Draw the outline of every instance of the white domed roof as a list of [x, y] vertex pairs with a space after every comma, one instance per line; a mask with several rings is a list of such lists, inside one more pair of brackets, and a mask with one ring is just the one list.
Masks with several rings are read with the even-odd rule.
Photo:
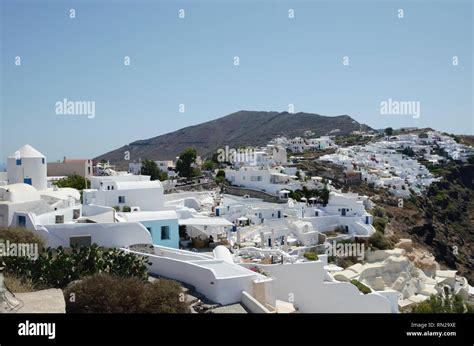
[[45, 156], [37, 150], [31, 146], [27, 144], [20, 148], [14, 153], [7, 158], [16, 158], [16, 153], [18, 152], [20, 156], [18, 157], [21, 158], [45, 158]]
[[4, 197], [7, 201], [14, 202], [23, 202], [39, 200], [41, 199], [40, 195], [36, 189], [32, 186], [28, 184], [19, 183], [17, 184], [12, 184], [0, 187], [1, 189], [5, 190], [6, 194]]

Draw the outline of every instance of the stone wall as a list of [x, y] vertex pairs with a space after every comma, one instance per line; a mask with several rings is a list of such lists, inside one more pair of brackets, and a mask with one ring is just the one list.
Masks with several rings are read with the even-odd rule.
[[288, 201], [278, 198], [280, 197], [258, 190], [251, 189], [247, 188], [243, 188], [234, 186], [225, 186], [223, 189], [225, 194], [226, 193], [234, 195], [241, 196], [247, 195], [253, 198], [258, 198], [264, 200], [265, 202], [276, 203], [285, 203]]
[[186, 191], [197, 191], [212, 190], [216, 188], [217, 184], [213, 181], [210, 182], [202, 183], [195, 184], [185, 185], [174, 187], [164, 192], [165, 194], [169, 194], [174, 193]]

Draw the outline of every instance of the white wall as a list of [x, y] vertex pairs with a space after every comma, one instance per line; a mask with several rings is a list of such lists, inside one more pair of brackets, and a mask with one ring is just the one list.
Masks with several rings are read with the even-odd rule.
[[243, 290], [241, 299], [242, 305], [244, 305], [250, 312], [255, 313], [271, 313], [270, 311], [251, 295], [247, 292]]
[[[121, 208], [126, 205], [132, 207], [136, 206], [140, 207], [141, 211], [157, 211], [163, 208], [163, 187], [157, 187], [155, 188], [132, 189], [122, 190], [85, 190], [83, 193], [84, 204], [92, 204], [112, 207], [116, 206], [120, 206]], [[125, 196], [125, 203], [119, 203], [119, 196]]]
[[136, 244], [152, 244], [151, 236], [144, 226], [137, 222], [122, 223], [87, 223], [65, 224], [60, 224], [41, 226], [37, 227], [37, 232], [45, 238], [46, 242], [46, 246], [55, 247], [61, 246], [66, 247], [70, 247], [70, 236], [77, 236], [91, 235], [91, 242], [106, 247], [127, 247]]
[[32, 182], [32, 186], [39, 190], [43, 190], [47, 188], [47, 170], [46, 159], [41, 157], [35, 158], [21, 158], [21, 165], [16, 165], [16, 158], [7, 158], [7, 166], [8, 180], [9, 184], [24, 183], [24, 178], [31, 178]]
[[45, 201], [39, 200], [35, 201], [16, 203], [0, 203], [0, 226], [7, 227], [11, 225], [13, 220], [13, 216], [15, 212], [22, 212], [26, 210], [33, 210], [43, 212], [49, 212], [51, 209]]
[[[212, 301], [225, 305], [240, 302], [242, 291], [253, 292], [253, 280], [259, 276], [250, 272], [249, 275], [220, 278], [213, 269], [205, 267], [204, 264], [208, 264], [209, 260], [203, 260], [203, 265], [199, 265], [199, 261], [193, 262], [165, 256], [169, 256], [186, 255], [187, 251], [177, 250], [173, 250], [172, 253], [165, 251], [163, 256], [144, 254], [151, 263], [149, 270], [150, 273], [186, 283], [195, 287], [198, 292], [204, 295]], [[155, 247], [155, 250], [158, 254], [163, 247]], [[214, 260], [213, 263], [224, 263], [224, 265], [230, 265], [218, 260]], [[200, 256], [189, 253], [191, 257]], [[133, 253], [140, 254], [139, 252], [131, 251]]]
[[361, 294], [356, 286], [349, 283], [332, 282], [324, 281], [325, 273], [323, 261], [315, 261], [313, 262], [306, 262], [289, 264], [265, 265], [260, 266], [266, 271], [269, 272], [274, 279], [271, 285], [271, 292], [275, 299], [292, 302], [299, 310], [299, 312], [308, 313], [389, 313], [393, 310], [390, 301], [380, 295], [372, 293], [365, 295]]
[[[75, 209], [77, 209], [81, 210], [81, 209], [81, 205], [73, 206], [73, 207], [64, 208], [46, 213], [40, 214], [41, 215], [36, 215], [35, 220], [36, 224], [43, 225], [57, 224], [56, 223], [56, 215], [63, 215], [64, 217], [64, 222], [72, 221], [73, 219], [73, 214]], [[79, 218], [81, 214], [81, 211], [80, 210]]]

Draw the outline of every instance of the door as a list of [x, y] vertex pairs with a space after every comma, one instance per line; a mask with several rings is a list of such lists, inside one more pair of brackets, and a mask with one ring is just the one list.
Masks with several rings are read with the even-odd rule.
[[281, 211], [278, 211], [277, 214], [278, 218], [281, 218]]
[[341, 209], [341, 214], [342, 216], [346, 216], [346, 209], [344, 208]]
[[18, 226], [21, 227], [26, 227], [26, 217], [24, 216], [20, 216], [22, 215], [18, 216]]
[[30, 178], [24, 178], [24, 183], [27, 184], [32, 185], [32, 179]]

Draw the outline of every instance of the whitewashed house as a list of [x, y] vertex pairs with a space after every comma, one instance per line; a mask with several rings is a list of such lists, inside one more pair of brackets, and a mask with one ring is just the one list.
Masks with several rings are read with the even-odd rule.
[[225, 177], [233, 185], [241, 187], [259, 190], [273, 194], [278, 195], [278, 192], [282, 190], [296, 190], [301, 188], [301, 184], [296, 180], [294, 176], [284, 173], [284, 167], [278, 167], [271, 168], [263, 167], [255, 167], [245, 166], [237, 170], [229, 169], [225, 169]]
[[159, 180], [151, 181], [150, 176], [126, 174], [112, 176], [103, 176], [91, 177], [91, 189], [85, 189], [83, 192], [83, 203], [86, 205], [99, 205], [112, 207], [117, 206], [121, 208], [127, 206], [142, 211], [155, 211], [162, 210], [163, 206], [163, 186]]

